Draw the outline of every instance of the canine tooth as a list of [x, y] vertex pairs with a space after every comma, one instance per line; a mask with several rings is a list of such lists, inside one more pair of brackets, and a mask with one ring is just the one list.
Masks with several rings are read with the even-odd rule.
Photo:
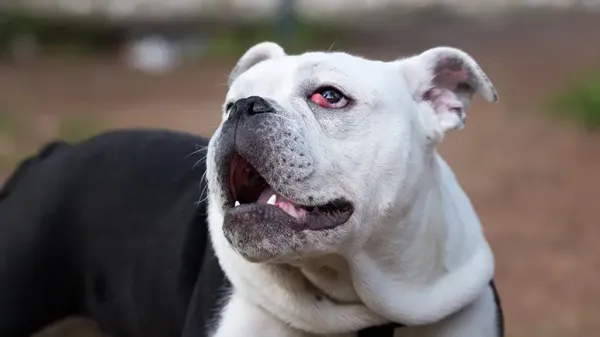
[[274, 205], [276, 200], [276, 195], [274, 194], [268, 199], [267, 204]]
[[239, 206], [240, 204], [240, 202], [238, 201], [235, 202], [235, 207]]

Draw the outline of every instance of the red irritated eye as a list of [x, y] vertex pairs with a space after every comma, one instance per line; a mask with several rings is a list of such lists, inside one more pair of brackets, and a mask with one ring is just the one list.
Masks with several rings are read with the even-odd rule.
[[335, 109], [342, 108], [348, 104], [348, 100], [339, 90], [329, 87], [323, 87], [314, 92], [310, 97], [311, 101], [320, 106], [324, 108]]

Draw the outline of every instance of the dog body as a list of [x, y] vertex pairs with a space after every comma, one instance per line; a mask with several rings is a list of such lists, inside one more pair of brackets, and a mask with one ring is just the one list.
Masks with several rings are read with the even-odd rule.
[[181, 133], [151, 130], [145, 131], [126, 130], [103, 134], [77, 145], [54, 143], [21, 165], [4, 186], [0, 203], [0, 322], [0, 336], [13, 337], [29, 336], [46, 325], [70, 316], [86, 316], [95, 319], [106, 334], [115, 337], [144, 337], [191, 336], [205, 336], [206, 324], [218, 308], [218, 299], [226, 294], [225, 279], [210, 247], [206, 219], [206, 202], [200, 203], [205, 169], [203, 159], [205, 152], [193, 155], [198, 149], [206, 148], [207, 139]]
[[348, 336], [359, 329], [388, 322], [406, 324], [399, 336], [495, 337], [501, 334], [494, 291], [490, 285], [494, 268], [493, 255], [485, 239], [477, 215], [449, 167], [434, 149], [446, 132], [463, 127], [470, 98], [477, 92], [489, 101], [498, 100], [494, 88], [476, 62], [464, 52], [451, 48], [434, 48], [419, 55], [390, 62], [373, 61], [343, 53], [310, 53], [289, 56], [274, 43], [260, 43], [246, 52], [232, 72], [222, 122], [209, 144], [207, 160], [210, 233], [218, 258], [235, 290], [222, 314], [216, 337], [246, 336]]

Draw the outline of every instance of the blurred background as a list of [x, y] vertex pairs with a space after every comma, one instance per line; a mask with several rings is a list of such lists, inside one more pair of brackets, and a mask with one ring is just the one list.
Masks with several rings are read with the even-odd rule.
[[[440, 45], [460, 47], [476, 58], [495, 84], [501, 97], [499, 104], [489, 105], [477, 99], [471, 108], [467, 129], [450, 134], [440, 149], [454, 169], [478, 211], [497, 258], [497, 283], [503, 301], [509, 337], [600, 337], [600, 109], [600, 0], [199, 0], [1, 0], [0, 11], [0, 181], [25, 156], [36, 150], [42, 143], [57, 138], [77, 141], [107, 129], [129, 127], [160, 127], [211, 135], [218, 123], [228, 74], [240, 54], [254, 42], [276, 40], [291, 53], [309, 49], [344, 50], [371, 58], [394, 59]], [[72, 319], [40, 333], [43, 337], [96, 336], [91, 323]]]

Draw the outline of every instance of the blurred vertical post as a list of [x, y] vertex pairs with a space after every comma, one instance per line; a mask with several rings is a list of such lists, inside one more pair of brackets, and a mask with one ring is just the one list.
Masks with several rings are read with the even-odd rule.
[[295, 31], [294, 32], [296, 20], [295, 13], [295, 0], [280, 0], [279, 13], [278, 17], [279, 35], [281, 42], [287, 44], [294, 43]]

